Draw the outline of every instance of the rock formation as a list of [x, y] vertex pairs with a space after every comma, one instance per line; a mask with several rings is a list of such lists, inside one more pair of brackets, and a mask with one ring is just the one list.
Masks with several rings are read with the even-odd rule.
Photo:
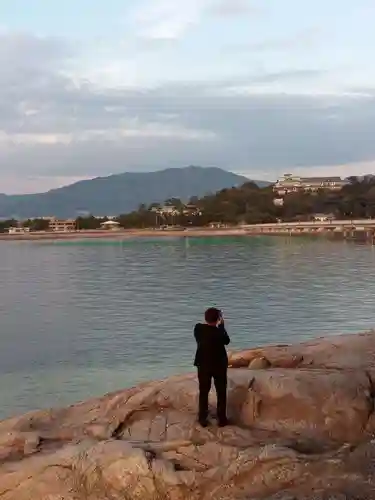
[[[295, 346], [273, 346], [234, 353], [230, 357], [228, 397], [229, 413], [233, 425], [220, 430], [212, 417], [212, 425], [203, 430], [195, 422], [197, 387], [195, 373], [156, 382], [152, 382], [63, 409], [33, 412], [0, 423], [0, 500], [212, 500], [367, 500], [375, 498], [375, 419], [374, 414], [375, 332], [361, 334], [331, 337]], [[212, 394], [212, 410], [215, 402]]]

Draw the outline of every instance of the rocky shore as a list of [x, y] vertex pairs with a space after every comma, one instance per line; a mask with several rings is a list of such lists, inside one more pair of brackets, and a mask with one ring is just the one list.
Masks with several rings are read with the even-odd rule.
[[[272, 346], [232, 354], [228, 393], [229, 415], [234, 425], [219, 430], [213, 418], [210, 428], [202, 429], [195, 422], [197, 387], [195, 373], [146, 384], [62, 409], [35, 412], [0, 423], [0, 500], [7, 500], [212, 500], [367, 500], [375, 498], [375, 418], [374, 413], [375, 381], [375, 331], [361, 334], [324, 338], [294, 346]], [[213, 411], [214, 395], [211, 402]]]

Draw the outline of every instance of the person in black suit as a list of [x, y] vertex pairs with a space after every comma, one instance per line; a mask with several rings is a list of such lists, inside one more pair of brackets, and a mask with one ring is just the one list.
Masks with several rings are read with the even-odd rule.
[[201, 426], [207, 427], [208, 423], [208, 399], [211, 388], [212, 379], [213, 379], [217, 395], [217, 413], [218, 423], [221, 428], [229, 424], [226, 410], [227, 402], [227, 380], [228, 358], [225, 346], [230, 343], [230, 339], [226, 331], [224, 323], [224, 319], [221, 311], [215, 308], [208, 308], [205, 313], [205, 324], [197, 323], [194, 329], [194, 335], [197, 343], [197, 347], [194, 365], [196, 366], [198, 371], [199, 391], [199, 407], [198, 420]]

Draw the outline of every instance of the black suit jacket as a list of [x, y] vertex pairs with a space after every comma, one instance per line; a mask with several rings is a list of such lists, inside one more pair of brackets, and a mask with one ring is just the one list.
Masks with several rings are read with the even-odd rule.
[[201, 369], [205, 369], [212, 371], [219, 369], [226, 369], [228, 366], [228, 358], [225, 346], [231, 342], [223, 323], [219, 327], [211, 326], [212, 325], [197, 323], [194, 329], [194, 335], [197, 343], [197, 347], [194, 365]]

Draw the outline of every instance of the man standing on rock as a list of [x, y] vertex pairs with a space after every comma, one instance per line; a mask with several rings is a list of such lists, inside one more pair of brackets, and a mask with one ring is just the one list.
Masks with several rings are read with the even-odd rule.
[[198, 368], [199, 394], [199, 412], [198, 419], [201, 426], [207, 427], [208, 423], [208, 399], [212, 381], [213, 378], [217, 396], [217, 413], [218, 423], [221, 428], [228, 425], [226, 409], [227, 403], [227, 380], [228, 358], [225, 346], [230, 343], [230, 339], [225, 329], [223, 316], [221, 311], [215, 308], [208, 308], [205, 313], [205, 324], [197, 323], [194, 329], [194, 334], [197, 344], [197, 348], [194, 365]]

